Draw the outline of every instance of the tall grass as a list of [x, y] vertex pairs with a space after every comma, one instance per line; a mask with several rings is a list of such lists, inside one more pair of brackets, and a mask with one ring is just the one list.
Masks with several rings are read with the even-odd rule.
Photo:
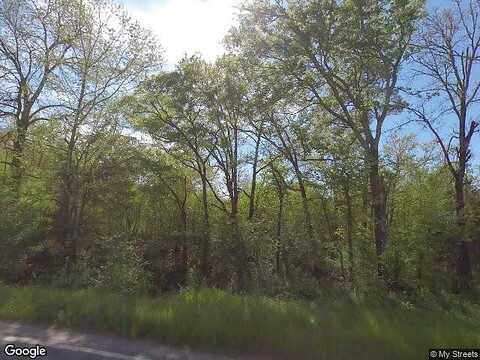
[[175, 295], [156, 298], [140, 298], [123, 296], [92, 289], [74, 291], [26, 287], [22, 288], [0, 287], [0, 318], [54, 324], [61, 326], [113, 332], [133, 338], [144, 338], [172, 344], [185, 344], [189, 346], [269, 354], [276, 358], [305, 359], [423, 359], [430, 347], [471, 347], [480, 345], [480, 329], [477, 321], [437, 312], [358, 305], [352, 302], [328, 299], [316, 304], [291, 301], [284, 301], [263, 297], [234, 295], [224, 291], [208, 289], [198, 290], [185, 290]]

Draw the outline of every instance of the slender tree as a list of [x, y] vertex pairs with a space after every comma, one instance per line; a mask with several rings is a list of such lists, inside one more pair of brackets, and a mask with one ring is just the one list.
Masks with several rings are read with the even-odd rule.
[[88, 183], [92, 179], [87, 169], [98, 160], [99, 152], [97, 145], [106, 133], [117, 130], [118, 117], [111, 109], [112, 104], [126, 94], [148, 74], [158, 66], [158, 56], [156, 52], [156, 43], [150, 32], [143, 29], [138, 23], [134, 23], [118, 5], [93, 0], [82, 2], [82, 6], [77, 8], [78, 18], [82, 19], [80, 34], [69, 51], [70, 58], [62, 68], [55, 83], [58, 96], [64, 103], [65, 110], [61, 115], [64, 131], [66, 148], [62, 175], [62, 182], [57, 221], [57, 231], [64, 244], [66, 273], [69, 279], [76, 260], [77, 248], [80, 237]]
[[[416, 65], [414, 73], [425, 78], [426, 86], [415, 93], [423, 99], [418, 106], [414, 106], [410, 109], [433, 135], [441, 150], [454, 182], [457, 226], [459, 231], [454, 258], [456, 269], [455, 290], [462, 292], [472, 288], [472, 268], [469, 244], [465, 230], [465, 180], [469, 163], [471, 159], [471, 144], [473, 136], [478, 130], [478, 122], [471, 110], [480, 100], [480, 82], [477, 75], [480, 70], [480, 2], [476, 0], [459, 1], [455, 0], [452, 7], [441, 10], [436, 10], [426, 19], [417, 44], [420, 51], [415, 58]], [[454, 124], [451, 132], [445, 136], [444, 130], [446, 122]]]
[[203, 239], [201, 269], [204, 282], [208, 280], [210, 272], [210, 217], [208, 195], [209, 197], [209, 164], [212, 154], [211, 144], [208, 139], [210, 131], [206, 119], [208, 112], [204, 92], [204, 88], [208, 85], [207, 64], [200, 57], [184, 58], [174, 71], [162, 73], [150, 79], [141, 86], [138, 90], [132, 107], [134, 120], [137, 127], [147, 132], [156, 142], [162, 148], [182, 164], [196, 172], [201, 180], [201, 197], [203, 216]]

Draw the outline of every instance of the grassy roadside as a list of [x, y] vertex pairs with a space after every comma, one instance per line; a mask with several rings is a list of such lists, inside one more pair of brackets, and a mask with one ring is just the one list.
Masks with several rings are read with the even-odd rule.
[[351, 359], [353, 354], [356, 359], [425, 359], [429, 347], [471, 347], [480, 345], [480, 325], [477, 319], [450, 315], [440, 312], [367, 307], [344, 301], [329, 300], [316, 305], [251, 296], [240, 296], [217, 290], [184, 290], [178, 294], [154, 299], [127, 297], [92, 289], [78, 291], [35, 288], [12, 288], [0, 286], [0, 319], [19, 320], [101, 331], [107, 331], [134, 338], [144, 338], [165, 343], [248, 351], [272, 354], [276, 357], [300, 359]]

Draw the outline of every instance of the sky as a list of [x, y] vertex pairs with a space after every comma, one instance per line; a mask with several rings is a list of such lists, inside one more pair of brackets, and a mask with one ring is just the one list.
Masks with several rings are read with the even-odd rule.
[[[233, 24], [240, 0], [114, 0], [126, 7], [127, 11], [145, 27], [151, 29], [158, 38], [165, 52], [165, 61], [171, 67], [186, 54], [191, 55], [198, 51], [204, 58], [211, 61], [223, 52], [221, 41]], [[449, 0], [427, 0], [428, 9], [448, 5]]]
[[145, 27], [153, 31], [158, 38], [163, 49], [166, 62], [170, 67], [183, 57], [185, 53], [191, 55], [198, 52], [207, 60], [212, 61], [223, 52], [222, 45], [222, 39], [234, 23], [235, 14], [238, 0], [116, 0], [126, 7], [127, 11]]

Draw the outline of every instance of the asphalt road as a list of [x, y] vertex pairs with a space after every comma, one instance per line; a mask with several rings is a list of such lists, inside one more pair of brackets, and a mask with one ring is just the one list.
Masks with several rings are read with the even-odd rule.
[[45, 359], [52, 360], [104, 360], [108, 359], [129, 360], [146, 360], [150, 359], [167, 360], [228, 360], [241, 359], [237, 357], [228, 357], [219, 355], [193, 351], [187, 348], [178, 348], [139, 341], [133, 341], [113, 336], [85, 333], [59, 329], [52, 327], [47, 328], [17, 323], [4, 322], [0, 321], [0, 359], [22, 359], [26, 360], [32, 358], [27, 356], [7, 356], [5, 350], [6, 344], [13, 344], [17, 347], [33, 347], [37, 344], [46, 348], [47, 356], [37, 356], [36, 359], [41, 360]]

